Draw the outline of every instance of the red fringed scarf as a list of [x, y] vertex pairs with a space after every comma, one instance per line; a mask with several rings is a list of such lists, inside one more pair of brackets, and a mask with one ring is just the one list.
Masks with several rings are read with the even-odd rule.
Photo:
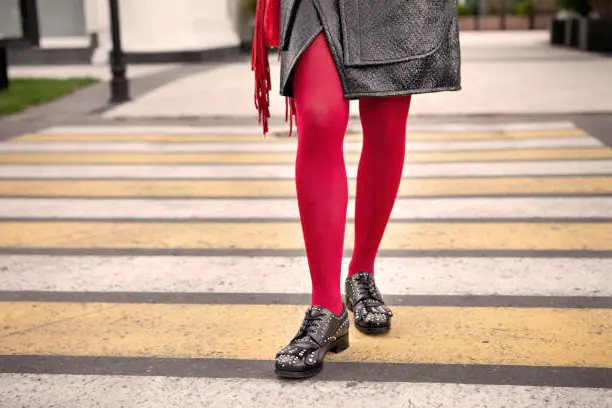
[[[254, 97], [255, 103], [255, 107], [258, 111], [258, 123], [263, 125], [263, 130], [264, 136], [268, 131], [268, 118], [270, 118], [270, 112], [269, 108], [270, 104], [269, 93], [271, 89], [270, 68], [268, 58], [268, 47], [280, 47], [280, 0], [257, 0], [252, 49], [252, 63], [251, 68], [255, 75], [255, 92]], [[293, 120], [296, 115], [295, 104], [293, 98], [286, 98], [286, 106], [285, 121], [290, 120], [290, 129], [289, 136], [292, 136]]]

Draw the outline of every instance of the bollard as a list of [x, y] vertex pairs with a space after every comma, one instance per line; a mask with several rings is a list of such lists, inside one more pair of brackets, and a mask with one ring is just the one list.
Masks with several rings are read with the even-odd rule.
[[110, 19], [112, 39], [112, 49], [110, 55], [110, 60], [112, 76], [111, 83], [111, 103], [122, 103], [130, 100], [129, 91], [129, 82], [126, 75], [126, 66], [125, 55], [122, 49], [121, 40], [119, 9], [118, 0], [109, 0]]
[[0, 45], [0, 91], [7, 89], [9, 85], [8, 72], [8, 58], [7, 47]]

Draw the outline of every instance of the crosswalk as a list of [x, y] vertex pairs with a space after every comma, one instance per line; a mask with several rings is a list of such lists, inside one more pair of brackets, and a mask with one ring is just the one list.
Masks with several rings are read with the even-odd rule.
[[[323, 374], [310, 381], [289, 382], [273, 378], [273, 356], [295, 332], [309, 301], [310, 284], [293, 185], [296, 139], [273, 135], [263, 140], [254, 129], [176, 126], [56, 127], [0, 142], [0, 407], [268, 407], [273, 406], [479, 408], [573, 407], [612, 408], [612, 150], [571, 123], [541, 122], [409, 128], [405, 170], [397, 202], [377, 260], [377, 282], [394, 312], [394, 328], [388, 336], [368, 337], [353, 329], [350, 349], [328, 357]], [[356, 166], [361, 146], [359, 132], [352, 130], [345, 141], [350, 194], [343, 277], [351, 254]]]

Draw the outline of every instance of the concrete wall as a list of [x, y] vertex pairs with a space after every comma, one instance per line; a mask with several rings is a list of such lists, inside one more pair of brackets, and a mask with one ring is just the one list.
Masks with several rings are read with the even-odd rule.
[[[122, 0], [120, 4], [122, 35], [123, 44], [126, 51], [135, 52], [162, 52], [198, 50], [225, 46], [238, 45], [238, 38], [233, 29], [228, 8], [228, 0]], [[106, 0], [85, 0], [88, 16], [88, 27], [91, 31], [100, 33], [108, 30], [109, 23]]]
[[108, 0], [83, 0], [85, 11], [86, 25], [88, 33], [98, 33], [101, 31], [108, 30], [109, 25], [108, 8]]
[[227, 0], [131, 0], [122, 2], [122, 10], [126, 28], [125, 43], [126, 49], [134, 51], [174, 51], [197, 50], [225, 46], [236, 45], [238, 40], [232, 29], [231, 23], [228, 17]]
[[[68, 45], [68, 46], [77, 44], [85, 47], [88, 43], [85, 16], [85, 10], [83, 0], [37, 0], [40, 35], [41, 35], [41, 48]], [[0, 0], [0, 30], [11, 36], [21, 36], [21, 21], [19, 4], [19, 0]]]
[[[123, 47], [126, 52], [141, 52], [148, 53], [204, 50], [220, 47], [234, 46], [239, 44], [239, 39], [231, 19], [232, 5], [229, 0], [119, 0]], [[80, 0], [85, 2], [88, 32], [98, 34], [100, 46], [94, 55], [94, 62], [103, 64], [106, 60], [105, 54], [110, 48], [110, 28], [108, 8], [108, 0]]]
[[22, 36], [21, 18], [20, 15], [19, 0], [2, 0], [0, 3], [0, 37], [14, 38], [18, 38]]
[[[239, 20], [244, 23], [239, 17], [238, 3], [245, 0], [119, 0], [123, 49], [129, 53], [180, 53], [236, 46], [240, 44], [239, 31]], [[88, 53], [85, 58], [95, 64], [106, 64], [111, 46], [110, 23], [108, 0], [37, 0], [41, 33], [41, 48], [51, 51], [56, 49], [74, 52], [84, 49]], [[19, 31], [18, 20], [19, 13], [18, 0], [0, 0], [0, 29], [15, 35]], [[92, 33], [97, 36], [98, 46], [92, 53], [89, 49]], [[27, 61], [31, 62], [36, 58], [32, 57]]]
[[85, 12], [83, 0], [38, 0], [37, 3], [41, 37], [86, 37]]

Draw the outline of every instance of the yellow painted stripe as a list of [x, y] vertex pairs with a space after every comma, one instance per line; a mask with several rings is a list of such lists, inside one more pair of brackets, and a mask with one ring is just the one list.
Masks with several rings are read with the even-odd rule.
[[433, 141], [488, 140], [502, 140], [523, 139], [554, 138], [581, 137], [590, 137], [587, 133], [579, 129], [544, 129], [540, 130], [518, 131], [482, 132], [450, 132], [438, 133], [436, 132], [407, 134], [407, 139], [411, 141]]
[[235, 134], [222, 135], [208, 134], [201, 135], [159, 134], [95, 134], [26, 134], [12, 139], [12, 141], [21, 142], [127, 142], [175, 143], [228, 142], [255, 142], [294, 141], [296, 138], [277, 137], [270, 135], [265, 138], [261, 135]]
[[[0, 163], [5, 164], [188, 164], [225, 163], [229, 164], [252, 163], [266, 164], [295, 163], [295, 153], [0, 153]], [[523, 150], [475, 151], [433, 152], [414, 152], [407, 154], [406, 160], [413, 163], [426, 162], [448, 162], [491, 161], [507, 160], [511, 161], [530, 160], [579, 159], [595, 159], [612, 158], [612, 149], [605, 147], [588, 148]], [[347, 163], [357, 163], [360, 155], [356, 153], [345, 153], [345, 159]]]
[[[275, 354], [295, 333], [305, 310], [304, 306], [266, 305], [215, 305], [56, 303], [0, 303], [0, 319], [3, 329], [0, 351], [2, 355], [44, 355], [205, 358], [272, 360]], [[387, 336], [366, 336], [355, 330], [351, 331], [351, 347], [342, 354], [329, 356], [327, 361], [457, 364], [483, 364], [539, 366], [612, 367], [612, 310], [599, 309], [500, 308], [440, 307], [394, 307], [394, 330]]]
[[[295, 197], [295, 183], [291, 180], [150, 180], [0, 180], [0, 196], [46, 196], [125, 197], [258, 197], [272, 196]], [[497, 178], [457, 178], [405, 179], [401, 183], [399, 195], [404, 197], [417, 196], [516, 194], [612, 194], [612, 177], [521, 177]], [[351, 180], [349, 186], [351, 195], [355, 194], [355, 180]]]
[[[0, 223], [0, 247], [101, 248], [209, 248], [284, 249], [299, 249], [303, 248], [302, 233], [299, 222], [250, 222], [246, 223], [214, 222], [173, 223], [163, 222], [36, 222], [7, 221]], [[441, 250], [612, 250], [612, 223], [523, 223], [519, 222], [481, 223], [468, 222], [434, 223], [423, 222], [405, 223], [391, 222], [388, 227], [381, 248], [388, 249]], [[349, 223], [346, 236], [346, 247], [351, 248], [353, 241], [353, 226]]]
[[[167, 143], [212, 142], [242, 142], [265, 141], [282, 141], [293, 142], [298, 140], [294, 137], [269, 135], [265, 140], [262, 135], [255, 134], [251, 135], [239, 134], [218, 135], [212, 134], [191, 135], [171, 134], [98, 134], [92, 133], [90, 134], [25, 134], [11, 140], [19, 142], [144, 142]], [[503, 132], [464, 132], [442, 133], [407, 133], [407, 139], [411, 141], [446, 141], [473, 140], [503, 140], [514, 139], [549, 138], [588, 137], [586, 133], [579, 129], [564, 129], [556, 130], [546, 130]], [[362, 139], [362, 134], [347, 134], [345, 140], [358, 140]]]
[[504, 138], [546, 138], [550, 137], [554, 138], [564, 136], [562, 137], [566, 137], [587, 136], [587, 133], [580, 129], [542, 129], [538, 130], [510, 131], [504, 132], [500, 132]]

